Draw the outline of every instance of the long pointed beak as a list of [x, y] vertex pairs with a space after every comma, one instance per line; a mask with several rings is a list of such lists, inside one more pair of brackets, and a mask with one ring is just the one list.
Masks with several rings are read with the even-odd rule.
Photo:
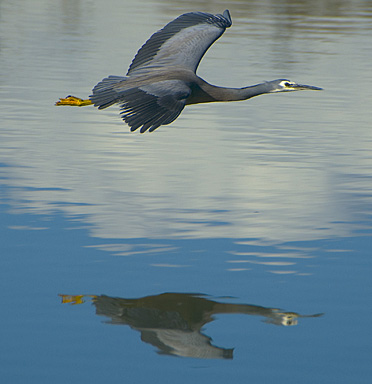
[[297, 90], [323, 90], [323, 88], [318, 87], [309, 85], [297, 84], [292, 86], [294, 87], [292, 88], [295, 88]]

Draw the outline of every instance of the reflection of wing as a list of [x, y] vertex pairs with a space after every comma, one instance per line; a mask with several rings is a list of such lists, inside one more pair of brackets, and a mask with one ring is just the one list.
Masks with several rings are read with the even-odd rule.
[[188, 331], [173, 329], [138, 329], [141, 333], [141, 340], [151, 344], [158, 348], [160, 353], [185, 357], [190, 357], [202, 359], [233, 359], [233, 349], [227, 349], [216, 347], [211, 344], [211, 339], [197, 331]]
[[142, 46], [136, 55], [129, 68], [127, 75], [131, 75], [135, 71], [145, 66], [179, 66], [191, 70], [195, 72], [200, 61], [207, 49], [224, 33], [225, 29], [231, 26], [231, 19], [228, 9], [222, 14], [214, 15], [206, 13], [198, 12], [187, 13], [180, 16], [168, 24], [162, 29], [151, 36], [149, 40]]

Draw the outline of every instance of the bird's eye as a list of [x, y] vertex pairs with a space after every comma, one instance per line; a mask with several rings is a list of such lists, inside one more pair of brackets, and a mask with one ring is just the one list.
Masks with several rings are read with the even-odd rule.
[[284, 85], [288, 87], [291, 86], [291, 83], [287, 82], [285, 82]]

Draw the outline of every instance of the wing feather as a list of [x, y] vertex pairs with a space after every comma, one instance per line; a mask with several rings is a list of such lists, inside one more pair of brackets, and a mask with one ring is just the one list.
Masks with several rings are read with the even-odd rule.
[[185, 106], [186, 100], [191, 93], [191, 89], [181, 81], [177, 80], [166, 80], [144, 86], [133, 88], [124, 92], [120, 95], [121, 109], [121, 115], [123, 120], [131, 127], [131, 131], [134, 131], [141, 127], [141, 134], [147, 130], [151, 132], [160, 126], [169, 124], [177, 118]]
[[[200, 61], [207, 50], [224, 32], [232, 23], [228, 9], [222, 15], [197, 12], [187, 13], [182, 15], [168, 24], [162, 29], [154, 34], [140, 49], [131, 64], [126, 77], [118, 76], [110, 76], [104, 79], [95, 86], [90, 97], [93, 104], [101, 110], [116, 103], [121, 104], [121, 118], [130, 126], [132, 131], [140, 128], [141, 133], [148, 130], [151, 132], [160, 126], [169, 124], [177, 118], [185, 106], [187, 98], [191, 95], [190, 80], [189, 76], [174, 78], [175, 67], [187, 74], [191, 70], [195, 72]], [[168, 76], [170, 67], [173, 67], [173, 76]]]
[[94, 105], [98, 107], [99, 109], [103, 109], [108, 107], [118, 102], [118, 93], [115, 87], [120, 83], [125, 84], [126, 78], [121, 76], [116, 76], [110, 75], [109, 77], [104, 79], [95, 86], [92, 91], [93, 94], [89, 96]]
[[131, 75], [135, 71], [139, 70], [143, 67], [154, 66], [179, 66], [191, 70], [195, 72], [200, 61], [207, 49], [224, 33], [225, 29], [232, 25], [231, 19], [228, 9], [222, 14], [213, 15], [208, 13], [196, 12], [187, 13], [180, 16], [168, 24], [162, 29], [151, 36], [149, 40], [141, 47], [130, 65], [127, 75]]

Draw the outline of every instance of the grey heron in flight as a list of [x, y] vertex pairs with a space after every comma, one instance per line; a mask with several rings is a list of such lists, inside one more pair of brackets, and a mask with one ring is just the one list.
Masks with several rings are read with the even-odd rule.
[[207, 50], [232, 24], [229, 11], [225, 10], [222, 14], [213, 15], [208, 13], [198, 12], [185, 13], [169, 23], [163, 28], [151, 36], [139, 50], [132, 62], [126, 76], [109, 76], [97, 84], [89, 97], [92, 104], [100, 109], [106, 108], [114, 104], [119, 104], [121, 108], [121, 117], [130, 126], [131, 132], [140, 128], [140, 132], [153, 131], [162, 125], [170, 124], [178, 117], [186, 105], [222, 101], [232, 101], [245, 100], [258, 95], [269, 93], [305, 90], [322, 90], [317, 87], [298, 84], [286, 79], [280, 79], [242, 88], [226, 88], [212, 85], [196, 75], [198, 65]]

